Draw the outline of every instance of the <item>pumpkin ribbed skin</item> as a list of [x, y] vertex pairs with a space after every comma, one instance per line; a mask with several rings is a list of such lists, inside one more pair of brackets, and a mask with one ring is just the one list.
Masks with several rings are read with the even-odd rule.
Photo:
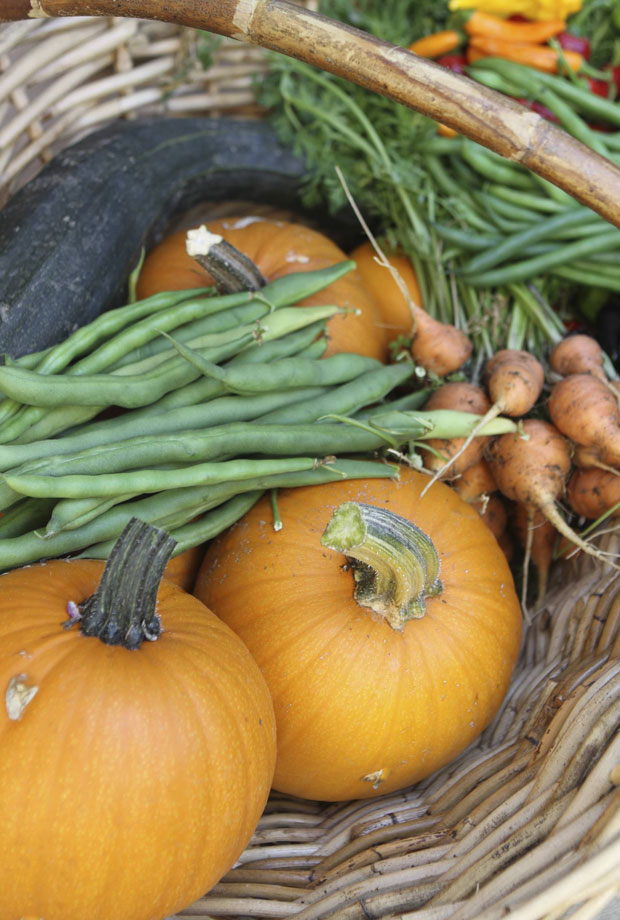
[[[252, 260], [268, 281], [296, 272], [322, 269], [345, 260], [347, 256], [338, 246], [321, 233], [301, 224], [258, 217], [235, 217], [206, 222], [210, 231], [223, 237]], [[329, 342], [327, 353], [352, 352], [369, 356], [385, 361], [387, 357], [387, 346], [379, 309], [356, 271], [352, 271], [320, 292], [299, 302], [304, 305], [331, 304], [361, 310], [361, 315], [352, 313], [331, 318], [328, 323]], [[186, 230], [169, 235], [146, 256], [138, 281], [137, 294], [140, 299], [163, 290], [189, 289], [212, 283], [211, 277], [185, 250]]]
[[199, 602], [164, 578], [157, 596], [163, 631], [159, 638], [132, 651], [80, 634], [78, 626], [64, 630], [68, 600], [79, 604], [96, 589], [104, 563], [86, 560], [51, 562], [10, 572], [0, 577], [0, 684], [4, 693], [17, 676], [28, 686], [40, 688], [18, 718], [10, 719], [6, 705], [0, 715], [0, 917], [13, 920], [29, 915], [52, 920], [161, 920], [195, 901], [223, 875], [242, 852], [255, 828], [269, 793], [275, 757], [273, 708], [263, 678], [240, 640]]
[[[420, 499], [420, 492], [429, 479], [413, 470], [403, 469], [399, 483], [389, 480], [350, 481], [278, 492], [278, 506], [283, 527], [275, 533], [268, 499], [258, 503], [247, 516], [209, 546], [194, 592], [240, 635], [259, 664], [273, 696], [279, 747], [273, 787], [283, 792], [318, 800], [344, 800], [388, 793], [418, 781], [451, 760], [481, 733], [498, 709], [507, 690], [520, 647], [521, 611], [505, 556], [479, 515], [448, 487], [438, 482]], [[427, 599], [424, 618], [410, 620], [400, 632], [353, 600], [353, 577], [344, 555], [321, 546], [320, 537], [335, 508], [348, 500], [385, 507], [415, 522], [433, 541], [440, 558], [441, 595]]]
[[[354, 260], [365, 287], [378, 305], [385, 328], [388, 341], [392, 341], [401, 336], [410, 337], [414, 326], [414, 315], [407, 299], [387, 268], [381, 266], [377, 263], [375, 250], [369, 242], [363, 242], [350, 253], [350, 258]], [[399, 274], [414, 304], [422, 308], [422, 298], [416, 275], [411, 262], [406, 256], [393, 253], [387, 257], [390, 264]]]

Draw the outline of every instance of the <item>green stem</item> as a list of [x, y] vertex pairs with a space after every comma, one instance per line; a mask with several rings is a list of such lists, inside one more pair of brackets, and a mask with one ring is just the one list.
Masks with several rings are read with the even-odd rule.
[[424, 617], [426, 610], [425, 598], [436, 596], [443, 590], [439, 575], [439, 557], [431, 539], [410, 521], [386, 509], [355, 502], [347, 502], [336, 508], [321, 538], [322, 545], [346, 555], [352, 568], [355, 583], [354, 598], [360, 606], [369, 608], [383, 616], [394, 630], [402, 630], [410, 619]]
[[210, 273], [217, 285], [219, 291], [225, 293], [234, 293], [259, 290], [265, 286], [267, 281], [251, 259], [219, 235], [212, 233], [203, 225], [187, 232], [187, 253]]
[[128, 649], [138, 649], [145, 639], [154, 640], [160, 635], [161, 626], [156, 607], [157, 592], [165, 568], [174, 548], [175, 542], [168, 534], [136, 518], [132, 518], [116, 542], [107, 562], [98, 587], [94, 594], [80, 605], [81, 631], [88, 636], [96, 637], [108, 645], [122, 645]]

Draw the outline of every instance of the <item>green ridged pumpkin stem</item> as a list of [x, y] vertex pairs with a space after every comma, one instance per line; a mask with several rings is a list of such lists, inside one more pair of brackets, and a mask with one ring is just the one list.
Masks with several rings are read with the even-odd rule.
[[145, 639], [152, 641], [158, 638], [161, 631], [161, 624], [156, 608], [157, 595], [160, 583], [176, 542], [168, 533], [133, 517], [116, 542], [107, 561], [97, 590], [79, 606], [79, 618], [81, 631], [86, 635], [96, 637], [108, 645], [122, 645], [128, 649], [138, 649]]
[[393, 629], [401, 630], [410, 619], [424, 617], [426, 610], [426, 598], [436, 596], [443, 590], [439, 576], [440, 560], [432, 540], [413, 523], [387, 509], [356, 502], [346, 502], [336, 509], [321, 538], [322, 545], [345, 554], [353, 569], [355, 585], [354, 597], [358, 605], [369, 608], [383, 616]]

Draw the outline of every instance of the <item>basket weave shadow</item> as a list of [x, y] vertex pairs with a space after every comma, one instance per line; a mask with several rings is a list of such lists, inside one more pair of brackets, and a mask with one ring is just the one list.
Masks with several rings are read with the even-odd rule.
[[[178, 917], [279, 918], [346, 920], [502, 920], [593, 920], [620, 890], [620, 581], [609, 568], [582, 557], [557, 566], [546, 606], [527, 628], [521, 659], [503, 707], [481, 738], [451, 765], [409, 790], [371, 800], [325, 805], [273, 794], [253, 839], [235, 868], [207, 895]], [[0, 28], [0, 204], [58, 150], [110, 120], [162, 113], [262, 116], [252, 92], [252, 78], [266, 67], [262, 50], [225, 39], [215, 48], [211, 65], [205, 69], [199, 58], [200, 34], [165, 23], [125, 19], [79, 18], [20, 21]], [[600, 543], [609, 553], [620, 553], [620, 536], [608, 533]]]
[[[588, 557], [558, 566], [546, 605], [527, 627], [521, 659], [501, 711], [476, 743], [448, 767], [406, 791], [372, 800], [324, 805], [273, 795], [258, 828], [237, 866], [206, 896], [178, 917], [243, 917], [348, 920], [403, 918], [417, 920], [550, 920], [595, 918], [620, 890], [620, 576]], [[611, 553], [620, 552], [620, 534], [605, 536], [600, 546]]]

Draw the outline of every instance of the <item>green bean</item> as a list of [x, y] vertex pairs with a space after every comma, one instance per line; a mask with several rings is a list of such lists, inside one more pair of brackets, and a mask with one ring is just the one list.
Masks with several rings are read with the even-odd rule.
[[[580, 228], [588, 214], [588, 209], [581, 207], [576, 207], [572, 209], [544, 220], [540, 220], [532, 226], [506, 239], [496, 247], [470, 259], [461, 269], [464, 275], [472, 274], [484, 271], [506, 261], [519, 253], [523, 248], [532, 243], [547, 239], [556, 231]], [[617, 240], [620, 244], [620, 233]]]
[[517, 164], [513, 164], [499, 156], [495, 156], [489, 151], [475, 142], [467, 138], [461, 138], [460, 151], [463, 158], [475, 171], [487, 179], [514, 187], [532, 191], [532, 181], [528, 172], [522, 167]]
[[236, 366], [223, 367], [205, 359], [200, 354], [175, 341], [175, 346], [188, 363], [207, 376], [220, 381], [230, 391], [247, 395], [254, 393], [293, 387], [313, 385], [332, 385], [348, 381], [365, 372], [381, 367], [381, 362], [376, 359], [357, 354], [341, 353], [319, 360], [292, 358], [285, 358], [265, 364], [260, 367]]
[[45, 525], [56, 503], [55, 499], [23, 498], [0, 518], [0, 540], [16, 537]]
[[147, 493], [201, 484], [237, 481], [262, 475], [313, 469], [320, 461], [315, 457], [295, 457], [282, 459], [231, 460], [194, 464], [174, 469], [146, 469], [103, 476], [91, 475], [48, 476], [33, 474], [18, 475], [6, 474], [4, 478], [9, 487], [22, 494], [37, 497], [79, 498], [84, 497], [106, 497], [124, 493]]
[[[95, 406], [110, 405], [131, 408], [152, 403], [167, 393], [197, 378], [201, 372], [191, 363], [180, 356], [151, 372], [125, 376], [110, 374], [81, 375], [78, 382], [74, 377], [64, 376], [50, 377], [17, 367], [0, 367], [0, 389], [11, 396], [18, 396], [25, 403], [42, 408], [71, 405]], [[291, 328], [298, 328], [320, 318], [328, 317], [342, 311], [338, 308], [327, 306], [320, 307], [290, 308], [288, 313], [283, 309], [273, 314], [262, 334], [266, 338], [285, 333], [284, 321]], [[229, 352], [224, 357], [230, 357], [252, 338], [251, 334], [243, 333], [237, 341], [221, 347]], [[3, 429], [0, 436], [4, 443], [9, 439]]]
[[[251, 343], [230, 359], [229, 364], [245, 364], [265, 362], [298, 353], [309, 345], [325, 329], [325, 321], [321, 320], [304, 326], [277, 339]], [[23, 432], [7, 440], [15, 440], [22, 444], [29, 444], [46, 439], [69, 429], [82, 430], [81, 426], [99, 414], [106, 406], [91, 407], [69, 406], [50, 410], [42, 415], [38, 422], [32, 422]], [[170, 409], [193, 405], [221, 396], [227, 392], [221, 383], [207, 378], [200, 378], [167, 394], [152, 404], [132, 411], [128, 418], [138, 419], [151, 415], [157, 415]]]
[[382, 366], [363, 373], [353, 380], [329, 390], [319, 397], [311, 398], [299, 403], [274, 409], [257, 418], [260, 423], [272, 423], [285, 424], [309, 422], [330, 414], [348, 415], [357, 411], [363, 407], [378, 402], [396, 387], [407, 381], [414, 373], [414, 366], [409, 363]]
[[33, 531], [18, 537], [0, 541], [0, 570], [5, 570], [46, 558], [51, 558], [80, 551], [100, 541], [116, 539], [131, 518], [137, 517], [150, 523], [164, 519], [173, 513], [180, 515], [181, 509], [186, 508], [186, 522], [190, 522], [203, 507], [211, 507], [238, 494], [258, 489], [283, 488], [317, 484], [345, 478], [391, 478], [397, 474], [397, 467], [370, 461], [340, 460], [335, 463], [297, 473], [281, 473], [268, 476], [258, 476], [241, 481], [221, 483], [167, 491], [117, 505], [88, 523], [74, 530], [60, 533], [45, 539]]
[[8, 472], [7, 479], [32, 475], [62, 477], [70, 475], [106, 476], [148, 466], [174, 465], [219, 460], [225, 458], [261, 455], [293, 457], [310, 453], [321, 456], [345, 453], [373, 451], [384, 443], [378, 433], [352, 428], [346, 424], [312, 422], [286, 425], [253, 421], [224, 424], [204, 431], [190, 429], [163, 435], [147, 435], [130, 438], [119, 443], [96, 447], [24, 465]]
[[556, 93], [585, 115], [610, 124], [620, 126], [620, 110], [616, 102], [593, 93], [584, 85], [580, 86], [560, 76], [537, 71], [535, 73], [529, 68], [523, 65], [497, 58], [486, 58], [484, 62], [484, 68], [501, 74], [524, 89], [530, 94], [537, 92], [541, 85], [550, 89]]
[[472, 227], [483, 233], [488, 231], [488, 224], [481, 215], [475, 201], [467, 190], [469, 186], [455, 183], [454, 178], [444, 167], [442, 163], [435, 157], [425, 157], [424, 162], [428, 171], [433, 179], [448, 199], [452, 198], [458, 201], [459, 208], [463, 213], [459, 215]]
[[[175, 338], [190, 344], [194, 342], [193, 347], [204, 347], [203, 342], [196, 341], [205, 337], [229, 332], [234, 329], [256, 322], [268, 314], [269, 309], [264, 303], [252, 301], [239, 307], [234, 307], [202, 318], [174, 329]], [[109, 372], [124, 373], [123, 368], [129, 365], [141, 365], [148, 368], [147, 360], [151, 358], [151, 366], [155, 366], [173, 354], [169, 342], [160, 334], [158, 337], [150, 340], [126, 353], [117, 361], [104, 368]]]
[[[393, 411], [388, 404], [369, 416], [368, 424], [404, 440], [433, 438], [450, 439], [457, 437], [466, 437], [480, 421], [482, 417], [470, 413], [453, 410], [411, 411]], [[491, 436], [517, 431], [517, 424], [512, 420], [501, 415], [488, 422], [480, 429], [479, 436]]]
[[503, 239], [499, 234], [473, 234], [471, 230], [463, 230], [458, 228], [434, 223], [433, 226], [437, 234], [444, 242], [451, 243], [457, 246], [462, 250], [470, 250], [474, 251], [485, 250], [490, 247], [498, 245]]
[[509, 219], [524, 223], [532, 223], [540, 220], [540, 214], [537, 212], [520, 204], [510, 201], [504, 197], [493, 194], [490, 190], [490, 186], [486, 183], [480, 199], [492, 206], [497, 213]]
[[321, 290], [350, 271], [354, 266], [353, 261], [344, 261], [333, 266], [314, 271], [297, 273], [279, 278], [267, 284], [257, 292], [243, 292], [187, 301], [163, 313], [148, 317], [102, 345], [73, 367], [70, 372], [79, 374], [96, 372], [106, 368], [133, 349], [138, 348], [164, 332], [245, 304], [253, 303], [259, 309], [254, 319], [280, 308], [290, 306], [302, 299]]
[[[128, 502], [141, 493], [131, 492], [104, 498], [96, 498], [48, 500], [54, 503], [47, 520], [44, 533], [46, 539], [66, 530], [74, 530], [99, 517], [111, 508], [121, 503]], [[25, 499], [29, 501], [43, 501], [40, 499]]]
[[[565, 205], [551, 199], [542, 197], [533, 193], [529, 193], [522, 190], [517, 190], [504, 185], [491, 183], [487, 187], [487, 191], [496, 198], [500, 198], [507, 202], [517, 205], [522, 205], [532, 210], [553, 213], [561, 212], [565, 210]], [[574, 200], [570, 199], [575, 206]]]
[[569, 265], [561, 265], [550, 269], [550, 273], [557, 277], [583, 286], [601, 288], [616, 292], [620, 292], [620, 278], [617, 274], [612, 277], [600, 272], [600, 265], [590, 268], [583, 264], [581, 260], [577, 260]]
[[620, 240], [620, 231], [615, 229], [608, 232], [564, 245], [551, 252], [547, 253], [484, 272], [463, 272], [462, 278], [468, 283], [474, 286], [486, 287], [506, 284], [517, 281], [527, 281], [556, 267], [563, 264], [568, 264], [595, 251], [609, 250], [618, 247]]
[[[188, 549], [192, 548], [214, 538], [240, 520], [258, 501], [265, 492], [261, 490], [254, 490], [240, 495], [236, 495], [203, 514], [199, 519], [182, 525], [175, 529], [169, 529], [170, 536], [176, 541], [173, 557]], [[116, 540], [109, 540], [89, 547], [80, 554], [80, 558], [86, 558], [107, 559]]]
[[275, 409], [307, 400], [314, 401], [326, 392], [326, 387], [308, 387], [284, 391], [277, 391], [245, 397], [227, 395], [202, 403], [137, 418], [130, 412], [120, 416], [103, 420], [80, 428], [75, 434], [23, 444], [0, 445], [0, 469], [6, 470], [32, 462], [110, 444], [145, 435], [162, 435], [185, 429], [204, 429], [231, 422], [246, 421], [257, 418]]

